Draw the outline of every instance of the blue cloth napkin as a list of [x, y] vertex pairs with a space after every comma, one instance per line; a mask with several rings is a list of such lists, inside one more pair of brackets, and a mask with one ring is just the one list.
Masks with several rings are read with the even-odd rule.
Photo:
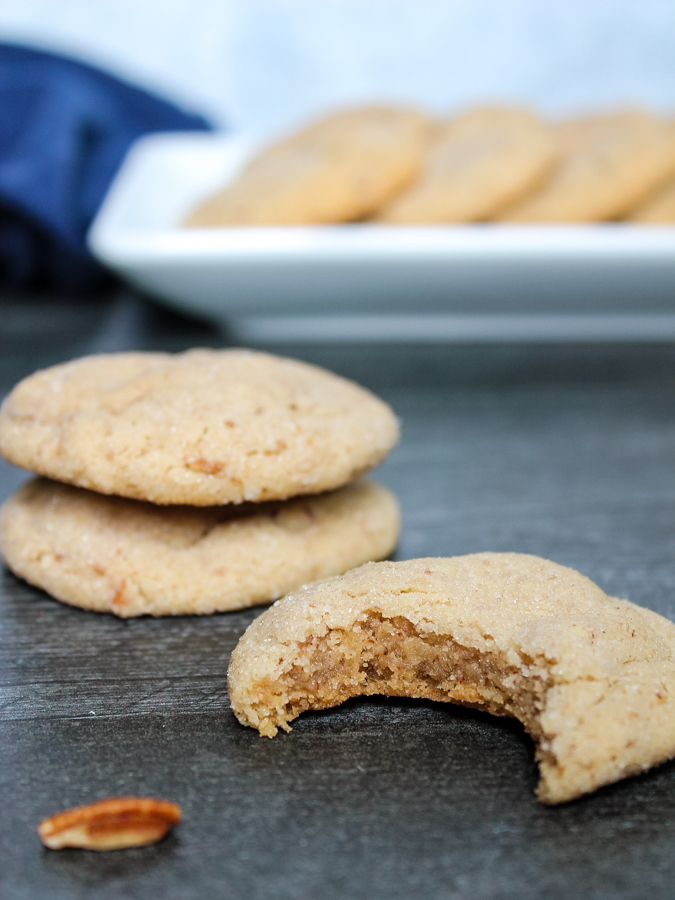
[[211, 127], [207, 121], [83, 63], [46, 52], [0, 43], [0, 288], [45, 288], [68, 291], [90, 290], [105, 280], [105, 273], [87, 251], [85, 234], [130, 144], [142, 134], [159, 131], [203, 130]]

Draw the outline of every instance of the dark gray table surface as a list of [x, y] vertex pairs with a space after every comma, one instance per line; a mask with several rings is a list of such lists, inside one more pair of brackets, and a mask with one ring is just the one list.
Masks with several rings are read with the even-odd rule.
[[[504, 898], [672, 898], [675, 894], [675, 764], [671, 763], [559, 808], [544, 808], [533, 798], [537, 775], [532, 745], [519, 724], [440, 704], [370, 698], [299, 718], [292, 733], [270, 741], [239, 725], [228, 709], [225, 675], [230, 651], [258, 610], [210, 617], [123, 621], [66, 607], [4, 572], [0, 600], [0, 896], [5, 900], [44, 898], [291, 898], [299, 900], [430, 898], [478, 900]], [[283, 346], [270, 349], [326, 365], [367, 385], [389, 400], [403, 421], [403, 440], [376, 475], [398, 493], [405, 522], [396, 558], [510, 549], [535, 553], [578, 568], [609, 591], [675, 618], [675, 350], [670, 345], [517, 347]], [[227, 344], [226, 338], [127, 296], [104, 302], [0, 299], [0, 393], [38, 367], [93, 351]], [[34, 830], [39, 819], [60, 809], [114, 794], [156, 795], [181, 803], [185, 820], [172, 836], [155, 847], [104, 854], [42, 850]], [[26, 475], [1, 464], [0, 497], [6, 496]]]

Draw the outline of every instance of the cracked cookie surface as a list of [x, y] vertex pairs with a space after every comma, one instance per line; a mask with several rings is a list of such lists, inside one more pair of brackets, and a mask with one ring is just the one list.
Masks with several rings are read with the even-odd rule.
[[306, 363], [246, 350], [193, 350], [182, 354], [128, 353], [87, 357], [35, 373], [16, 386], [0, 408], [0, 452], [8, 461], [42, 475], [100, 492], [165, 504], [210, 505], [272, 500], [336, 489], [381, 462], [398, 439], [398, 424], [390, 408], [367, 390], [332, 373]]
[[207, 614], [265, 603], [309, 581], [345, 571], [368, 560], [382, 559], [394, 548], [399, 532], [398, 504], [391, 491], [365, 479], [331, 493], [257, 505], [207, 508], [163, 507], [117, 497], [108, 497], [44, 479], [35, 479], [25, 485], [0, 508], [0, 550], [13, 572], [68, 604], [124, 617], [147, 615]]
[[675, 755], [675, 625], [652, 611], [609, 596], [580, 573], [537, 557], [510, 553], [484, 553], [466, 556], [368, 564], [339, 577], [311, 585], [280, 600], [250, 625], [232, 654], [228, 676], [231, 706], [240, 721], [271, 737], [305, 710], [331, 707], [357, 695], [381, 694], [445, 700], [520, 719], [536, 743], [540, 770], [539, 799], [554, 805], [648, 768]]

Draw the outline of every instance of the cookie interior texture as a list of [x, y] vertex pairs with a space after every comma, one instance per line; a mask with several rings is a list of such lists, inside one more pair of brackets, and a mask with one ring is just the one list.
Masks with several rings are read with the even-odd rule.
[[328, 494], [263, 504], [208, 508], [164, 507], [116, 497], [109, 497], [44, 479], [34, 479], [23, 487], [0, 508], [0, 551], [13, 572], [68, 604], [124, 617], [147, 615], [207, 614], [266, 603], [307, 582], [340, 573], [366, 561], [385, 558], [395, 546], [399, 531], [399, 505], [390, 491], [365, 479]]
[[470, 222], [489, 218], [539, 185], [550, 171], [556, 159], [556, 144], [550, 129], [526, 110], [514, 109], [486, 108], [472, 110], [454, 119], [437, 125], [434, 138], [422, 174], [409, 189], [393, 200], [378, 216], [379, 221], [399, 224], [418, 223]]
[[519, 719], [536, 743], [540, 769], [539, 800], [555, 805], [664, 761], [675, 754], [675, 625], [653, 612], [608, 596], [587, 578], [572, 570], [537, 557], [506, 553], [485, 553], [467, 556], [369, 564], [340, 577], [309, 586], [282, 599], [250, 625], [232, 655], [228, 677], [232, 708], [240, 721], [271, 737], [305, 710], [328, 708], [357, 695], [381, 694], [448, 701]]
[[35, 373], [16, 386], [0, 408], [0, 453], [10, 462], [39, 474], [95, 491], [164, 504], [210, 505], [272, 500], [335, 489], [380, 463], [398, 439], [398, 424], [390, 408], [366, 389], [316, 366], [248, 350], [194, 350], [183, 354], [127, 353], [87, 357]]
[[369, 107], [336, 113], [265, 149], [250, 162], [233, 182], [198, 206], [185, 221], [186, 227], [212, 227], [242, 225], [287, 225], [316, 224], [357, 220], [372, 213], [409, 184], [419, 173], [427, 143], [428, 121], [417, 110]]

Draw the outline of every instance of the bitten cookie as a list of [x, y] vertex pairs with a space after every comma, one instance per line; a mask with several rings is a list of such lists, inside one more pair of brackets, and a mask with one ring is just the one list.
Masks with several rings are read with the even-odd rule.
[[505, 206], [512, 203], [539, 184], [550, 171], [556, 156], [556, 145], [549, 129], [526, 110], [489, 108], [471, 111], [451, 121], [439, 125], [422, 176], [405, 192], [393, 200], [377, 217], [379, 221], [394, 223], [440, 223], [465, 222], [488, 219]]
[[232, 654], [228, 677], [231, 705], [239, 720], [271, 738], [304, 710], [331, 707], [353, 696], [375, 694], [417, 697], [459, 703], [521, 720], [536, 743], [541, 779], [537, 794], [544, 803], [560, 803], [660, 763], [675, 754], [675, 625], [653, 612], [608, 596], [588, 579], [573, 570], [533, 556], [509, 553], [483, 553], [469, 556], [368, 564], [342, 576], [309, 586], [282, 599], [250, 625]]
[[206, 614], [265, 603], [309, 581], [344, 572], [357, 564], [386, 557], [395, 546], [399, 531], [398, 502], [388, 489], [364, 480], [328, 494], [259, 505], [208, 508], [162, 507], [127, 499], [104, 496], [44, 479], [34, 479], [22, 488], [0, 508], [0, 550], [10, 568], [18, 575], [68, 604], [120, 616]]
[[369, 107], [334, 114], [264, 150], [247, 165], [236, 180], [195, 209], [184, 223], [189, 227], [209, 227], [251, 225], [293, 225], [350, 221], [369, 215], [407, 186], [419, 173], [427, 143], [428, 121], [416, 110]]
[[35, 373], [16, 386], [0, 408], [0, 453], [11, 462], [42, 475], [104, 493], [167, 504], [210, 505], [276, 499], [334, 489], [381, 462], [397, 440], [398, 426], [391, 409], [367, 390], [313, 365], [245, 350], [194, 350], [183, 354], [129, 353], [88, 357]]
[[504, 214], [503, 220], [514, 222], [587, 222], [617, 219], [625, 215], [671, 174], [675, 171], [675, 133], [670, 125], [639, 110], [573, 120], [558, 127], [558, 135], [562, 158], [549, 180], [540, 190]]

